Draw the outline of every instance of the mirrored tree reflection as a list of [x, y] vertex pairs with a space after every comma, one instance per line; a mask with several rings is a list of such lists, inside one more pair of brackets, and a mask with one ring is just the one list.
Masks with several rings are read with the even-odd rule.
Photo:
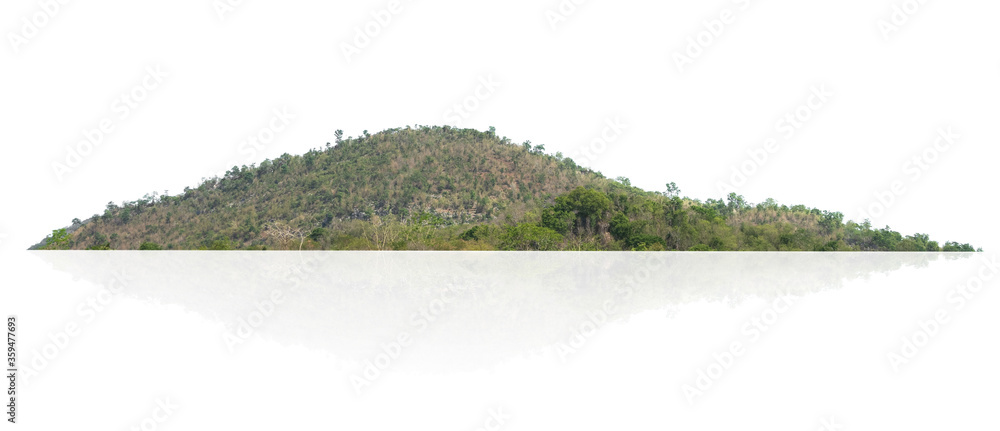
[[287, 346], [300, 346], [327, 352], [344, 361], [361, 361], [378, 351], [379, 345], [407, 332], [415, 340], [407, 363], [427, 370], [479, 368], [543, 349], [565, 339], [567, 333], [611, 300], [616, 310], [608, 317], [608, 325], [645, 311], [668, 310], [697, 301], [738, 304], [750, 298], [772, 299], [785, 295], [802, 296], [843, 286], [846, 281], [892, 272], [905, 267], [924, 268], [936, 261], [970, 258], [969, 254], [897, 253], [678, 253], [386, 252], [90, 252], [36, 252], [37, 257], [73, 277], [100, 285], [115, 271], [125, 271], [131, 279], [122, 295], [157, 304], [178, 306], [233, 330], [276, 291], [284, 298], [255, 331], [255, 335]]

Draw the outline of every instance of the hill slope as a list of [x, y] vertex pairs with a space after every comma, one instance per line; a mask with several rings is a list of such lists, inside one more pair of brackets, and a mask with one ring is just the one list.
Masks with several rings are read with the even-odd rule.
[[528, 142], [518, 145], [489, 132], [443, 127], [406, 128], [344, 140], [301, 156], [284, 155], [257, 165], [234, 167], [221, 178], [213, 178], [176, 196], [151, 195], [120, 205], [109, 203], [104, 213], [54, 232], [37, 247], [49, 249], [319, 249], [637, 250], [841, 250], [974, 251], [968, 244], [946, 243], [944, 247], [920, 234], [905, 237], [894, 231], [843, 221], [843, 214], [801, 207], [780, 206], [771, 200], [753, 207], [733, 193], [727, 199], [702, 202], [659, 192], [649, 192], [606, 178], [559, 155], [548, 155]]

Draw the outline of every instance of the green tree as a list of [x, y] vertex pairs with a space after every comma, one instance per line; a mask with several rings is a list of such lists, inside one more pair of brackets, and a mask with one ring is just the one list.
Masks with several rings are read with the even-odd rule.
[[108, 242], [102, 242], [104, 243], [100, 243], [92, 245], [86, 248], [86, 250], [97, 250], [102, 251], [111, 250], [110, 243]]
[[634, 250], [640, 251], [649, 250], [662, 250], [666, 249], [667, 245], [665, 240], [655, 235], [645, 234], [635, 234], [627, 238], [626, 245]]
[[679, 197], [681, 191], [674, 181], [666, 184], [666, 190], [665, 195], [669, 197]]
[[827, 234], [832, 233], [837, 230], [841, 227], [844, 215], [839, 212], [835, 212], [823, 211], [819, 223], [825, 230]]
[[317, 242], [321, 242], [328, 234], [327, 229], [323, 228], [314, 228], [310, 233], [308, 237], [309, 239]]
[[217, 240], [212, 242], [208, 249], [214, 251], [219, 251], [232, 250], [233, 248], [229, 240], [227, 239], [223, 239], [221, 240]]
[[969, 244], [962, 244], [955, 242], [949, 241], [943, 246], [942, 251], [949, 252], [975, 252], [976, 250]]
[[749, 205], [743, 196], [739, 195], [732, 191], [727, 197], [726, 209], [727, 209], [729, 214], [737, 214], [741, 212], [749, 207]]
[[560, 211], [572, 212], [576, 214], [576, 218], [577, 226], [588, 230], [592, 230], [598, 222], [606, 220], [609, 212], [611, 209], [612, 203], [608, 196], [599, 191], [582, 187], [578, 187], [569, 193], [556, 199], [556, 210]]
[[66, 228], [61, 229], [53, 230], [51, 235], [48, 236], [45, 240], [45, 244], [44, 248], [50, 250], [65, 250], [71, 247], [71, 237]]
[[609, 231], [616, 240], [626, 240], [628, 239], [637, 233], [634, 228], [633, 224], [624, 213], [619, 212], [611, 219]]
[[158, 244], [153, 242], [149, 242], [147, 241], [140, 244], [139, 250], [150, 250], [154, 251], [158, 250], [162, 250], [162, 247]]
[[563, 236], [553, 230], [539, 226], [533, 223], [521, 223], [517, 225], [508, 227], [501, 237], [500, 248], [504, 250], [529, 250], [548, 251], [558, 249], [559, 245], [563, 241]]
[[571, 212], [568, 209], [557, 206], [555, 207], [548, 207], [543, 210], [541, 218], [542, 220], [542, 226], [553, 230], [561, 234], [567, 234], [575, 221], [575, 214]]

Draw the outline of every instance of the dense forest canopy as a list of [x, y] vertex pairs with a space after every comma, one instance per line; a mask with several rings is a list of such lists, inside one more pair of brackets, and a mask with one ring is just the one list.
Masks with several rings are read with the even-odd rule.
[[734, 192], [723, 199], [703, 201], [682, 197], [675, 183], [666, 184], [664, 191], [647, 191], [631, 186], [627, 178], [610, 179], [559, 154], [549, 155], [529, 141], [518, 144], [496, 134], [493, 128], [486, 132], [458, 128], [417, 126], [346, 138], [337, 130], [335, 143], [299, 156], [287, 155], [248, 166], [235, 166], [220, 177], [210, 178], [176, 196], [153, 193], [133, 202], [108, 203], [104, 212], [84, 220], [74, 219], [70, 227], [56, 230], [35, 248], [51, 249], [130, 250], [556, 250], [806, 251], [976, 251], [969, 244], [937, 243], [924, 234], [903, 235], [888, 228], [874, 228], [867, 222], [845, 221], [842, 213], [779, 204], [772, 199], [753, 205]]

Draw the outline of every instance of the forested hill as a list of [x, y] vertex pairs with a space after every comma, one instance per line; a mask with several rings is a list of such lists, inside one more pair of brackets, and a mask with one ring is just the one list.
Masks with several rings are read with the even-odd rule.
[[702, 201], [680, 197], [673, 182], [662, 192], [649, 192], [630, 186], [626, 178], [609, 179], [558, 154], [545, 155], [543, 145], [517, 144], [490, 132], [445, 127], [409, 127], [344, 139], [338, 130], [337, 142], [299, 156], [286, 155], [251, 166], [234, 167], [222, 177], [209, 179], [177, 196], [150, 194], [134, 202], [108, 203], [105, 212], [55, 231], [35, 248], [54, 249], [107, 249], [390, 250], [784, 250], [973, 251], [971, 245], [949, 242], [942, 245], [921, 234], [909, 235], [843, 220], [842, 213], [778, 204], [771, 200], [753, 206], [734, 193], [724, 199]]

